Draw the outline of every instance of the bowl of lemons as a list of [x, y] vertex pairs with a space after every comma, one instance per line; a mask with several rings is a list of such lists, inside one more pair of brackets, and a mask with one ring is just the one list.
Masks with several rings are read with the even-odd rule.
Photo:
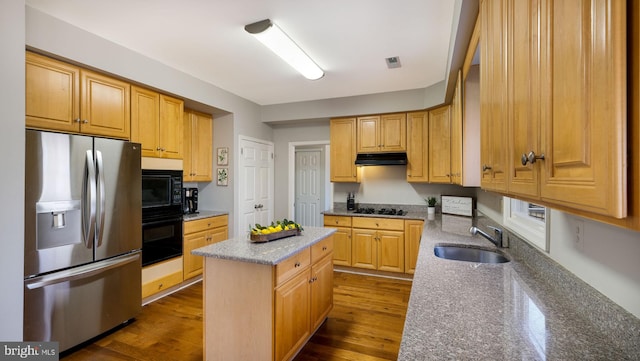
[[272, 223], [268, 226], [264, 226], [256, 223], [254, 226], [250, 226], [250, 240], [254, 242], [266, 242], [287, 237], [300, 235], [303, 229], [299, 224], [291, 220], [283, 219]]

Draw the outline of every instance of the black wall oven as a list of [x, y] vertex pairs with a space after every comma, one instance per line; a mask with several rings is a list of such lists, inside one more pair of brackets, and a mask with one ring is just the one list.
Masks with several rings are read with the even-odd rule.
[[183, 241], [183, 228], [182, 171], [168, 170], [142, 170], [142, 236], [143, 240], [142, 251], [142, 265], [146, 266], [182, 255]]

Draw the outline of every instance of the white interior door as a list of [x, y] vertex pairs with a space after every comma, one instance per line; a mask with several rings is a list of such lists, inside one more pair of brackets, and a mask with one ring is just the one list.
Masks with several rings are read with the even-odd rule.
[[318, 149], [301, 149], [295, 151], [295, 221], [304, 226], [312, 226], [321, 227], [323, 223], [321, 214], [322, 208], [322, 169], [322, 151]]
[[248, 235], [249, 227], [256, 223], [263, 225], [268, 225], [273, 221], [274, 195], [274, 171], [273, 144], [265, 141], [253, 140], [244, 138], [240, 138], [240, 162], [239, 166], [240, 172], [238, 179], [240, 185], [239, 194], [240, 203], [237, 230], [237, 236]]

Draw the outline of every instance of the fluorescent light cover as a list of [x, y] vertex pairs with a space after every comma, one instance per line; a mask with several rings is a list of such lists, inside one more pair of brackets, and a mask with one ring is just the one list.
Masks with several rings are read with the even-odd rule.
[[268, 19], [256, 23], [245, 26], [245, 30], [255, 36], [261, 42], [291, 66], [303, 75], [306, 79], [315, 80], [321, 78], [324, 74], [323, 70], [306, 54], [274, 23]]

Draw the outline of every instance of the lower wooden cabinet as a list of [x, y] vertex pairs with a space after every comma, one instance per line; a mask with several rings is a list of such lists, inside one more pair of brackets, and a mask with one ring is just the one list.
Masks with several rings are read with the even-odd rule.
[[183, 280], [182, 257], [178, 257], [148, 266], [142, 268], [142, 299], [166, 290], [181, 283]]
[[414, 273], [424, 221], [420, 220], [411, 220], [371, 217], [359, 217], [324, 215], [324, 226], [337, 229], [334, 238], [333, 264], [335, 265], [393, 272]]
[[422, 233], [424, 225], [424, 221], [416, 220], [405, 220], [405, 273], [413, 274], [415, 271], [418, 255], [419, 246]]
[[404, 220], [400, 219], [379, 218], [367, 217], [355, 217], [352, 221], [352, 265], [356, 267], [383, 271], [398, 272], [404, 272]]
[[338, 229], [334, 235], [334, 243], [333, 264], [343, 266], [352, 266], [352, 259], [351, 255], [352, 249], [352, 243], [351, 216], [334, 216], [328, 215], [324, 217], [324, 226], [334, 228]]
[[203, 257], [192, 255], [191, 251], [201, 247], [228, 239], [228, 215], [220, 215], [222, 216], [211, 217], [190, 221], [184, 222], [183, 257], [183, 277], [185, 280], [202, 274], [203, 268]]

